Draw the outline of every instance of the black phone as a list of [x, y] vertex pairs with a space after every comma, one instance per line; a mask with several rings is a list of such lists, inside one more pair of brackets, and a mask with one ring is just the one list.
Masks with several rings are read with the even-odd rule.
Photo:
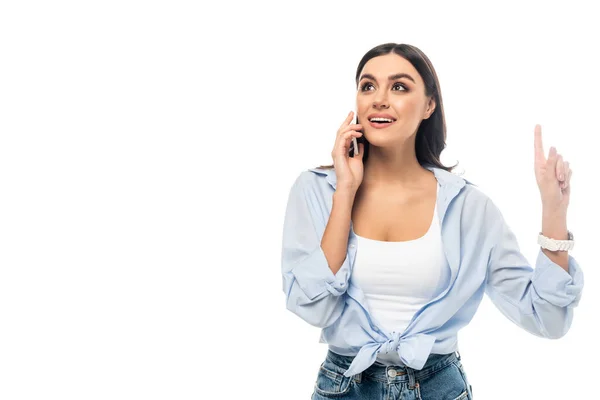
[[[350, 146], [349, 151], [349, 155], [350, 157], [354, 157], [355, 152], [354, 151], [354, 140], [352, 140]], [[364, 130], [360, 130], [363, 134], [361, 137], [357, 138], [356, 139], [356, 143], [364, 143]], [[359, 123], [358, 120], [357, 116], [354, 123], [357, 124]]]

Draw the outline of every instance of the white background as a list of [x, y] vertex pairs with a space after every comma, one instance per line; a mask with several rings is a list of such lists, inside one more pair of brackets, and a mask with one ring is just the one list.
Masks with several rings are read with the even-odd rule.
[[577, 239], [572, 254], [584, 269], [586, 285], [570, 331], [560, 341], [537, 338], [508, 321], [485, 297], [472, 323], [459, 333], [459, 349], [477, 400], [589, 398], [597, 386], [595, 368], [598, 358], [598, 199], [598, 98], [597, 19], [587, 2], [472, 3], [368, 2], [223, 2], [199, 6], [200, 2], [158, 1], [51, 2], [7, 1], [0, 8], [0, 399], [206, 399], [231, 398], [309, 399], [327, 346], [318, 343], [319, 331], [285, 309], [280, 270], [282, 224], [289, 188], [302, 170], [331, 162], [330, 154], [337, 128], [355, 104], [354, 70], [363, 54], [380, 43], [397, 42], [418, 46], [431, 59], [440, 79], [448, 130], [447, 148], [441, 155], [445, 166], [460, 162], [456, 172], [478, 185], [497, 204], [517, 236], [523, 253], [533, 262], [537, 253], [536, 236], [541, 227], [541, 203], [533, 171], [533, 128], [541, 123], [545, 150], [555, 145], [573, 170], [568, 226]]

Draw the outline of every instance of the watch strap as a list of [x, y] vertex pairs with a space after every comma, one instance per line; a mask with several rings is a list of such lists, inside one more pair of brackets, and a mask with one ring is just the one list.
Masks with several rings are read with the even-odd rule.
[[559, 240], [550, 238], [545, 236], [540, 232], [538, 236], [538, 244], [543, 248], [545, 248], [551, 251], [568, 251], [574, 248], [574, 237], [571, 231], [568, 231], [568, 239], [564, 240]]

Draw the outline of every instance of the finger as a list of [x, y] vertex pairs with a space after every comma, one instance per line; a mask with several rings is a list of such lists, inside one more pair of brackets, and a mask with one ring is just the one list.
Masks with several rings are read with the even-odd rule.
[[558, 160], [558, 156], [556, 148], [552, 146], [550, 149], [547, 161], [546, 162], [546, 170], [549, 172], [547, 178], [553, 181], [556, 177], [556, 165]]
[[570, 191], [571, 189], [569, 184], [568, 186], [566, 186], [563, 190], [562, 188], [562, 192], [563, 196], [570, 196]]
[[358, 131], [350, 130], [342, 135], [342, 140], [345, 141], [346, 144], [349, 144], [350, 140], [354, 137], [358, 138], [358, 137], [362, 136], [362, 133]]
[[566, 179], [564, 180], [568, 180], [569, 176], [570, 167], [570, 163], [568, 161], [564, 161], [564, 165], [563, 169]]
[[564, 163], [562, 155], [558, 154], [557, 157], [556, 170], [555, 168], [556, 174], [556, 176], [560, 183], [564, 181], [565, 174]]
[[344, 133], [339, 136], [334, 147], [334, 153], [337, 152], [343, 153], [350, 149], [350, 143], [353, 137], [358, 137], [363, 136], [361, 132], [351, 130]]
[[536, 162], [542, 163], [546, 163], [545, 153], [543, 148], [541, 128], [541, 125], [537, 124], [536, 125], [534, 131], [534, 144], [535, 158]]
[[349, 149], [350, 143], [353, 139], [362, 136], [362, 133], [360, 132], [354, 131], [350, 131], [346, 133], [343, 138], [343, 145], [347, 148]]
[[351, 122], [354, 115], [353, 111], [350, 111], [350, 112], [338, 130], [338, 131], [343, 129], [345, 127]]
[[572, 173], [572, 170], [569, 168], [568, 167], [566, 174], [565, 173], [566, 178], [564, 182], [563, 183], [563, 188], [570, 186], [570, 182]]
[[362, 128], [363, 128], [361, 124], [350, 124], [341, 129], [340, 128], [339, 135], [342, 135], [351, 130], [358, 131], [362, 130]]

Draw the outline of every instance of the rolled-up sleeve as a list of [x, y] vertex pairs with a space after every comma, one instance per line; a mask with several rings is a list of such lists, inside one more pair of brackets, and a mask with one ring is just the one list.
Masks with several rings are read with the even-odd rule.
[[329, 266], [320, 244], [329, 218], [329, 214], [323, 198], [319, 194], [314, 181], [317, 177], [311, 176], [311, 172], [307, 171], [300, 174], [292, 186], [289, 196], [284, 220], [281, 261], [283, 284], [287, 308], [312, 325], [322, 327], [330, 326], [342, 313], [344, 306], [344, 299], [350, 275], [349, 257], [347, 255], [340, 270], [334, 275]]
[[554, 339], [564, 336], [570, 328], [573, 318], [573, 310], [578, 304], [581, 298], [584, 282], [583, 271], [573, 256], [568, 255], [568, 272], [548, 258], [540, 246], [534, 270], [521, 252], [515, 235], [494, 203], [487, 199], [485, 227], [492, 244], [489, 254], [485, 289], [489, 297], [495, 305], [507, 318], [534, 335]]

